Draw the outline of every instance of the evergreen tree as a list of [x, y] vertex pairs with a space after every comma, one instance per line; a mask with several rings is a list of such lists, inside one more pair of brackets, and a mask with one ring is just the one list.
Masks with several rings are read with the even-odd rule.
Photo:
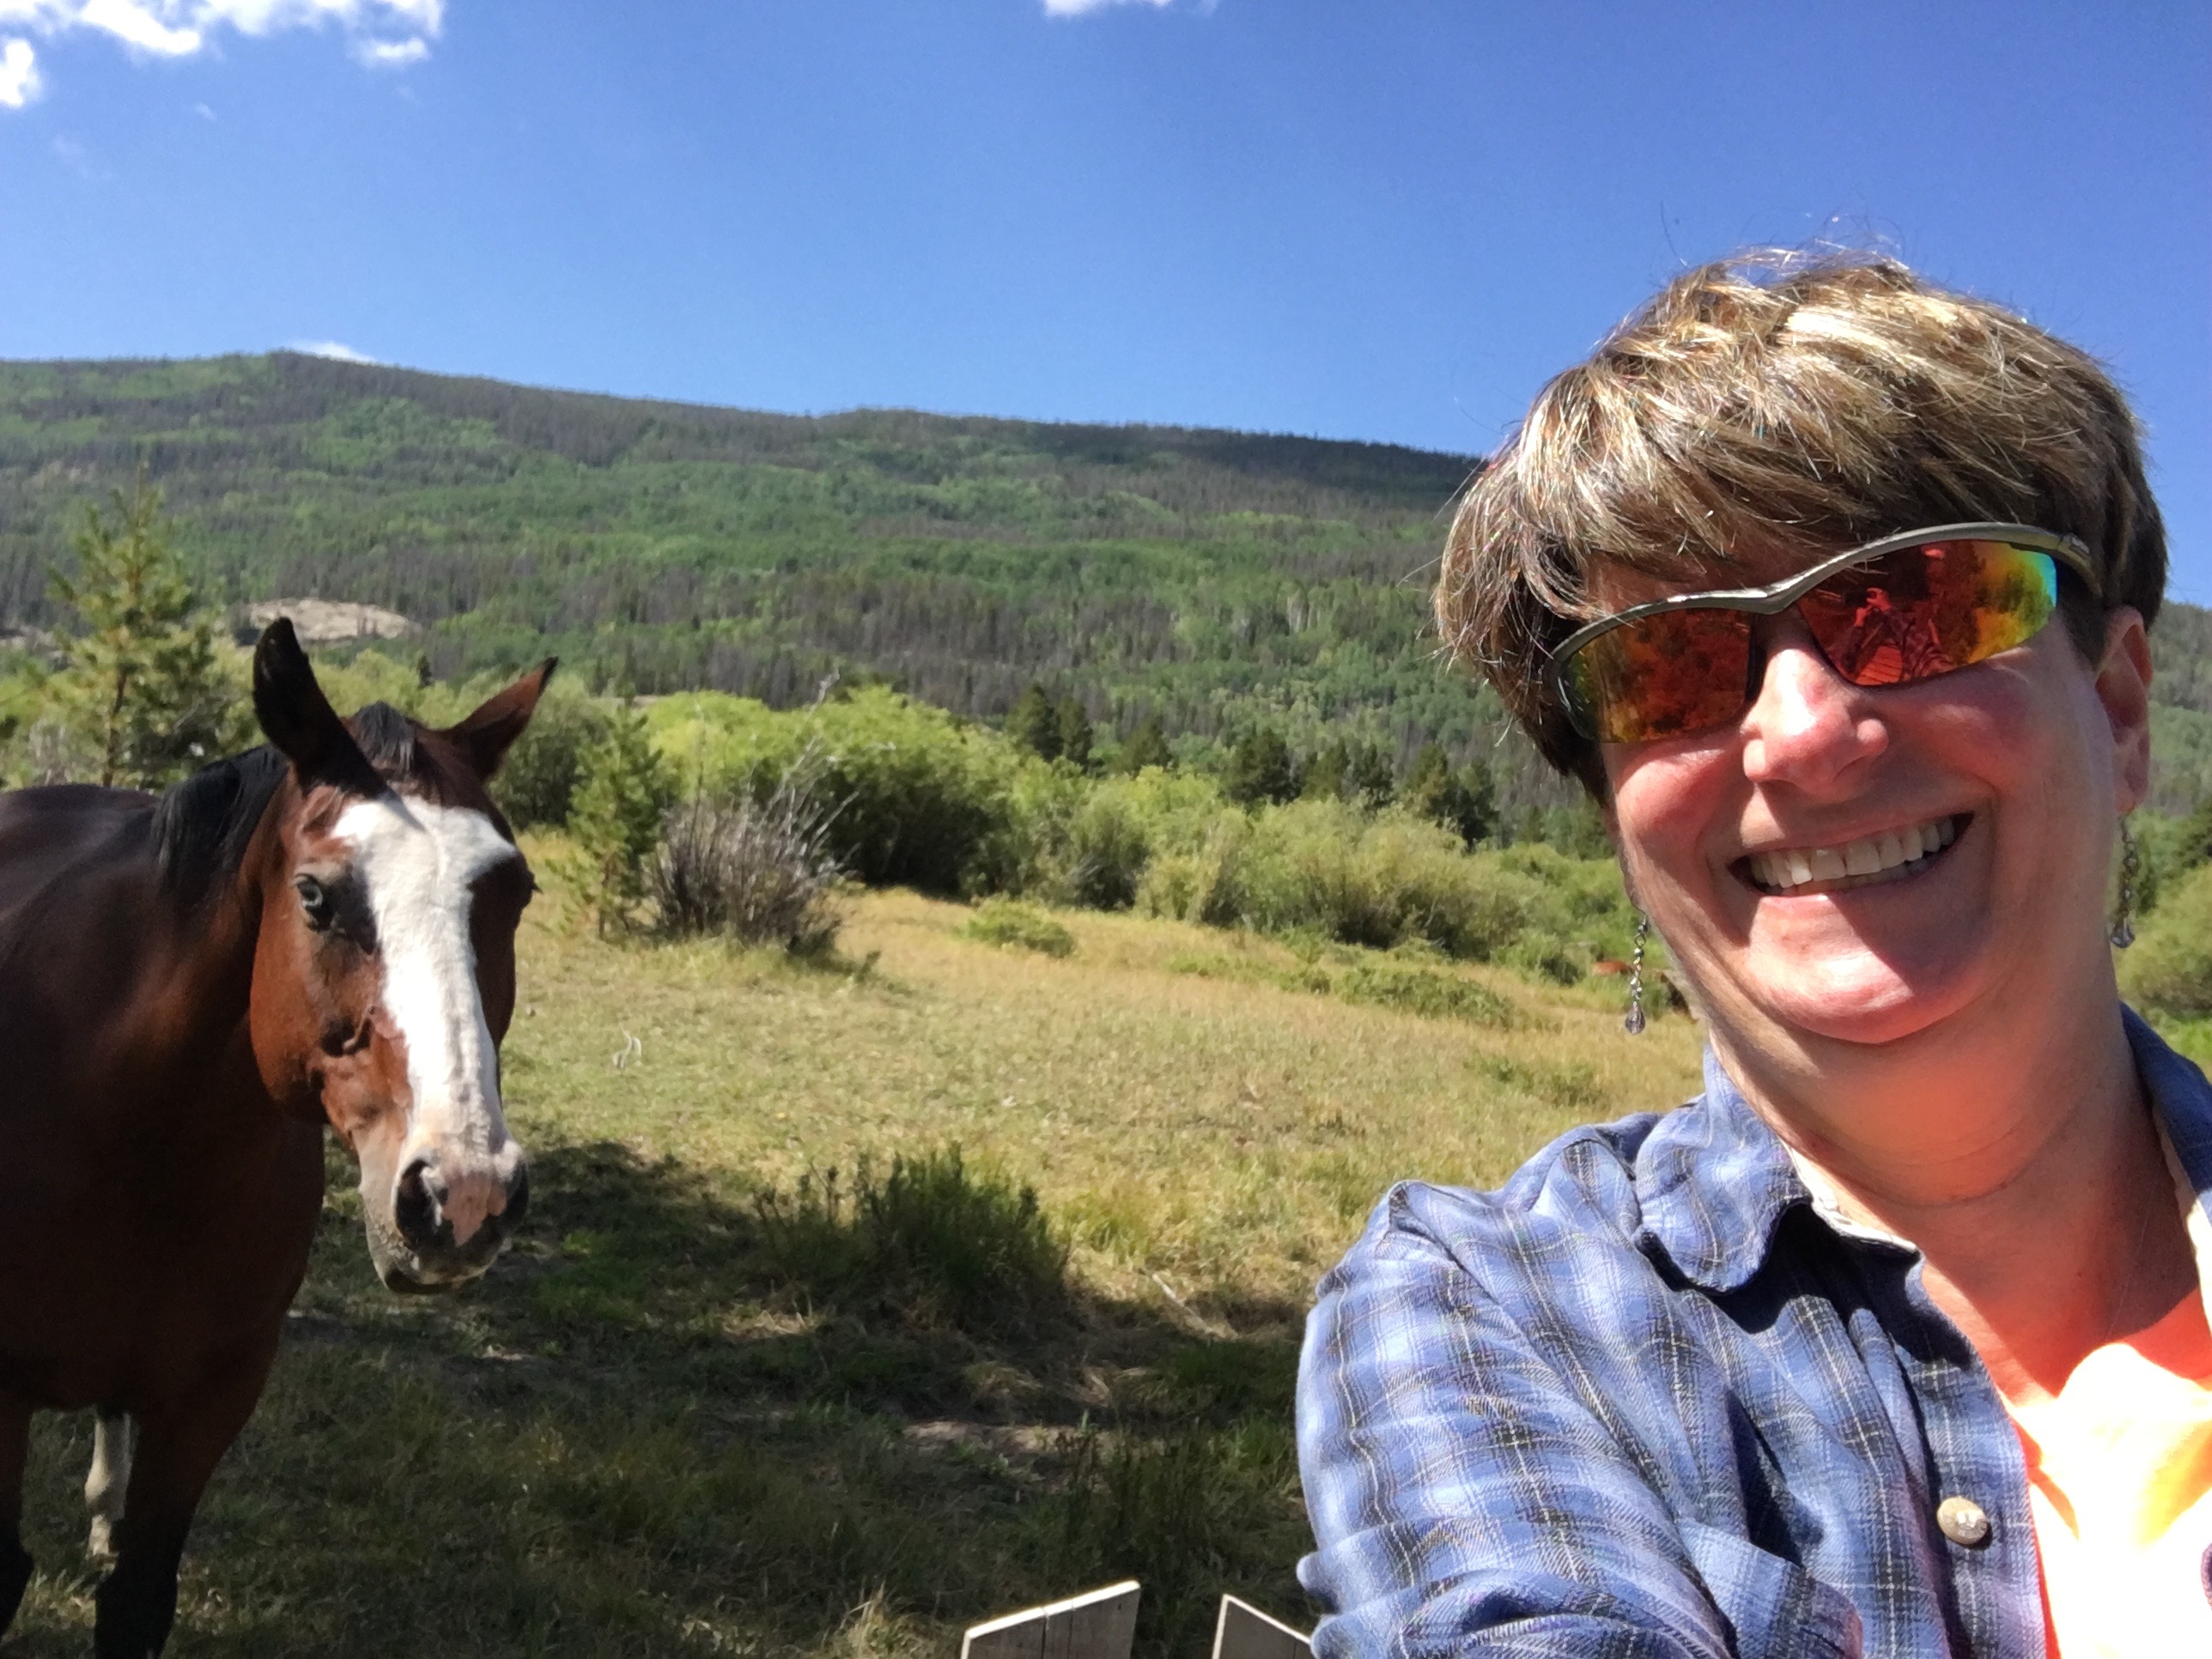
[[1174, 763], [1161, 722], [1157, 714], [1148, 714], [1121, 746], [1115, 763], [1117, 770], [1133, 775], [1150, 766], [1166, 768]]
[[1431, 741], [1416, 755], [1400, 798], [1407, 807], [1419, 816], [1456, 831], [1470, 846], [1493, 833], [1498, 824], [1493, 786], [1488, 768], [1480, 760], [1455, 770], [1450, 767], [1441, 744]]
[[1446, 822], [1457, 830], [1470, 846], [1497, 833], [1499, 819], [1493, 775], [1486, 763], [1478, 759], [1453, 773], [1448, 798]]
[[1420, 748], [1409, 769], [1401, 796], [1403, 805], [1420, 817], [1440, 823], [1450, 823], [1449, 798], [1452, 779], [1449, 760], [1441, 744], [1431, 740]]
[[90, 506], [74, 539], [76, 570], [50, 574], [52, 596], [76, 612], [84, 631], [66, 643], [67, 665], [56, 688], [70, 723], [88, 745], [100, 784], [158, 788], [241, 744], [250, 727], [244, 700], [219, 672], [212, 617], [199, 607], [191, 582], [169, 542], [170, 526], [161, 515], [161, 495], [141, 474], [130, 492], [113, 491], [108, 512]]
[[1081, 702], [1072, 695], [1062, 698], [1054, 713], [1058, 755], [1083, 771], [1089, 769], [1094, 735], [1092, 725]]
[[1364, 807], [1375, 811], [1389, 804], [1395, 792], [1395, 781], [1389, 758], [1379, 745], [1365, 742], [1352, 750], [1346, 781], [1349, 789]]
[[562, 866], [577, 913], [592, 915], [602, 935], [632, 925], [648, 890], [649, 866], [660, 838], [664, 815], [677, 793], [667, 764], [652, 747], [643, 713], [629, 705], [612, 714], [605, 735], [583, 750], [568, 822], [577, 850]]
[[1014, 741], [1048, 761], [1056, 757], [1061, 752], [1059, 714], [1042, 684], [1033, 682], [1016, 702], [1007, 719], [1006, 732]]
[[1287, 802], [1298, 794], [1297, 770], [1287, 744], [1279, 732], [1267, 726], [1250, 729], [1241, 737], [1233, 748], [1223, 781], [1224, 793], [1233, 801], [1249, 806], [1266, 801]]
[[1340, 738], [1317, 750], [1306, 762], [1301, 774], [1302, 793], [1310, 798], [1334, 799], [1342, 797], [1350, 768], [1350, 755], [1346, 743]]

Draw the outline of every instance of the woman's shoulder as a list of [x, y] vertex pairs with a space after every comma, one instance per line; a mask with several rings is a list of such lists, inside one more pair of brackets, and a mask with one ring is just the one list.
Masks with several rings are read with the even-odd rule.
[[1397, 1182], [1382, 1197], [1356, 1249], [1438, 1249], [1455, 1255], [1470, 1251], [1484, 1253], [1534, 1235], [1611, 1236], [1626, 1244], [1642, 1226], [1645, 1188], [1673, 1181], [1653, 1168], [1648, 1154], [1664, 1150], [1652, 1144], [1664, 1125], [1703, 1108], [1702, 1097], [1668, 1113], [1640, 1112], [1606, 1123], [1577, 1126], [1533, 1154], [1501, 1187], [1486, 1189], [1414, 1178]]
[[1665, 1255], [1684, 1279], [1738, 1278], [1727, 1239], [1747, 1230], [1763, 1237], [1775, 1209], [1803, 1192], [1778, 1139], [1730, 1092], [1702, 1095], [1667, 1113], [1647, 1112], [1568, 1130], [1533, 1155], [1500, 1187], [1483, 1189], [1419, 1180], [1400, 1181], [1385, 1194], [1337, 1273], [1355, 1269], [1363, 1260], [1429, 1257], [1449, 1261], [1494, 1286], [1501, 1277], [1589, 1273], [1607, 1256]]

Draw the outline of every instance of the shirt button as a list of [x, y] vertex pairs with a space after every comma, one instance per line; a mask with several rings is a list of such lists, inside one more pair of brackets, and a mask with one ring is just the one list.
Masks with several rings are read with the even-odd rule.
[[1954, 1496], [1944, 1498], [1940, 1504], [1936, 1512], [1937, 1525], [1943, 1534], [1953, 1542], [1968, 1547], [1978, 1547], [1986, 1541], [1991, 1531], [1990, 1518], [1981, 1506], [1967, 1498]]

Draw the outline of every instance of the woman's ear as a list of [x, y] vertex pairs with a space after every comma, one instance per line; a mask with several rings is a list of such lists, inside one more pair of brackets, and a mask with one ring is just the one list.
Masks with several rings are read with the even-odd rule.
[[2153, 672], [2146, 629], [2140, 613], [2132, 607], [2121, 606], [2107, 616], [2105, 650], [2094, 679], [2095, 691], [2108, 719], [2113, 745], [2115, 805], [2123, 815], [2136, 809], [2148, 797], [2149, 762], [2149, 689]]

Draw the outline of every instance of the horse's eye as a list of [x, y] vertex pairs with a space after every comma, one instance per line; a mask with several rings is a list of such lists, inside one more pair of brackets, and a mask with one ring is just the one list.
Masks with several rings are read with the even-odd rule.
[[296, 877], [294, 884], [310, 926], [319, 929], [328, 927], [332, 920], [332, 910], [329, 895], [320, 882], [312, 876], [303, 875]]

